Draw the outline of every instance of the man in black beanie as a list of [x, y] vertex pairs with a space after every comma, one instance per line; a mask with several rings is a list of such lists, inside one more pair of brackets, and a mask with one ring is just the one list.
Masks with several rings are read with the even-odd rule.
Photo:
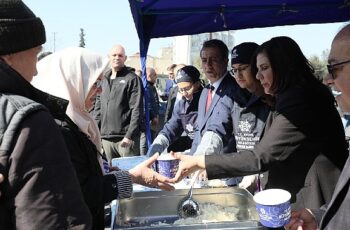
[[90, 229], [91, 223], [91, 217], [82, 197], [81, 191], [62, 136], [52, 116], [64, 116], [67, 104], [58, 104], [55, 99], [34, 88], [30, 83], [37, 70], [36, 69], [37, 56], [42, 49], [41, 45], [46, 42], [45, 29], [42, 22], [21, 0], [0, 0], [0, 7], [0, 133], [0, 173], [4, 180], [1, 184], [0, 211], [0, 229], [7, 229]]

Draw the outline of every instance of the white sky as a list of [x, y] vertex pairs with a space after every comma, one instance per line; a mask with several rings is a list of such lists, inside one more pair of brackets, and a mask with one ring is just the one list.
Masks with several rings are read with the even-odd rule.
[[[111, 46], [118, 43], [123, 45], [126, 49], [127, 54], [132, 54], [139, 51], [139, 42], [134, 23], [131, 14], [128, 0], [63, 0], [53, 1], [49, 0], [45, 1], [39, 0], [23, 0], [37, 16], [41, 18], [45, 24], [47, 36], [47, 42], [44, 46], [45, 50], [59, 50], [66, 47], [79, 45], [79, 40], [80, 28], [83, 28], [86, 35], [86, 47], [102, 55], [107, 54]], [[322, 51], [329, 49], [332, 39], [338, 30], [342, 27], [344, 23], [332, 23], [330, 24], [304, 25], [296, 26], [287, 26], [257, 29], [248, 29], [236, 31], [235, 36], [236, 44], [246, 41], [253, 41], [259, 44], [275, 36], [282, 35], [289, 36], [296, 40], [307, 57], [314, 55], [321, 55]], [[159, 39], [152, 39], [149, 48], [149, 54], [155, 56], [160, 48], [172, 44], [172, 38], [161, 38]]]

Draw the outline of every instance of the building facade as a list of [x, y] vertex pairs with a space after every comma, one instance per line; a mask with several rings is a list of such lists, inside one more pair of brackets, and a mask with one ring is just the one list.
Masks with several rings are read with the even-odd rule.
[[230, 49], [235, 46], [234, 31], [222, 31], [224, 32], [205, 33], [194, 35], [188, 35], [175, 37], [174, 40], [173, 57], [174, 63], [184, 63], [193, 65], [200, 68], [200, 50], [202, 46], [203, 42], [212, 39], [218, 39], [223, 41], [228, 47]]

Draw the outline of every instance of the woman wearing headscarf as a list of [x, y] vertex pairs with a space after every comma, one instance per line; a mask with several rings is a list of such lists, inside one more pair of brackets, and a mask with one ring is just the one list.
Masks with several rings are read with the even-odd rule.
[[167, 189], [171, 189], [171, 187], [158, 181], [162, 177], [154, 172], [150, 167], [155, 158], [150, 159], [146, 162], [128, 172], [124, 171], [113, 171], [107, 174], [104, 173], [101, 153], [101, 140], [99, 131], [97, 125], [89, 112], [93, 105], [95, 96], [101, 92], [101, 88], [98, 84], [103, 72], [108, 65], [108, 61], [96, 54], [86, 49], [77, 47], [75, 48], [68, 48], [50, 55], [41, 60], [38, 64], [38, 74], [32, 82], [33, 85], [46, 92], [57, 97], [56, 100], [59, 100], [62, 108], [66, 108], [66, 114], [55, 120], [60, 127], [70, 154], [71, 159], [76, 171], [86, 203], [90, 210], [93, 220], [93, 229], [104, 229], [104, 204], [116, 199], [129, 198], [132, 193], [132, 182], [139, 183], [144, 185], [161, 187]]

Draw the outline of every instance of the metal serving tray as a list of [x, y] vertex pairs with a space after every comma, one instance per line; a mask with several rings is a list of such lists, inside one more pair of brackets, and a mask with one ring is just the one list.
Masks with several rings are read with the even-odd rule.
[[177, 207], [181, 199], [188, 193], [188, 189], [179, 189], [171, 192], [159, 191], [140, 192], [134, 193], [133, 198], [120, 200], [116, 220], [116, 225], [114, 229], [155, 229], [159, 230], [164, 229], [266, 229], [259, 223], [259, 219], [252, 196], [247, 190], [235, 187], [226, 187], [224, 188], [199, 188], [193, 190], [193, 198], [199, 203], [213, 203], [225, 207], [235, 207], [239, 209], [237, 216], [238, 220], [234, 221], [216, 222], [211, 222], [203, 224], [172, 225], [174, 221], [178, 220]]

